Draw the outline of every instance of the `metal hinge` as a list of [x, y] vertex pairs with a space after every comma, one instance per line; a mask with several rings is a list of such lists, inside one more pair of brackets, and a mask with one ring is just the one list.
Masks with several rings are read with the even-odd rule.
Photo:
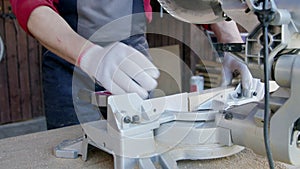
[[2, 6], [0, 6], [0, 12], [2, 12], [0, 16], [1, 18], [6, 19], [16, 19], [16, 17], [14, 13], [13, 13], [10, 5], [8, 8], [8, 12], [4, 13], [3, 10]]
[[16, 33], [18, 33], [19, 30], [18, 25], [15, 14], [13, 13], [11, 8], [9, 5], [8, 10], [8, 12], [4, 13], [2, 8], [0, 5], [0, 12], [2, 11], [1, 15], [0, 13], [0, 18], [3, 18], [5, 20], [7, 19], [12, 20], [15, 28]]

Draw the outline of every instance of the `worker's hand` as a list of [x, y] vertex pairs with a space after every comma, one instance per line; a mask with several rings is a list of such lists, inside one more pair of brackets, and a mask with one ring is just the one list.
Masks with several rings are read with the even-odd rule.
[[243, 95], [246, 97], [250, 97], [254, 96], [258, 98], [259, 100], [263, 98], [264, 96], [264, 87], [263, 83], [260, 82], [260, 79], [253, 78], [246, 64], [242, 63], [243, 62], [239, 60], [233, 56], [229, 53], [225, 53], [224, 57], [223, 66], [223, 73], [222, 84], [223, 86], [228, 85], [231, 83], [233, 76], [234, 73], [237, 73], [241, 75], [242, 86], [243, 90]]
[[92, 46], [83, 53], [80, 57], [78, 62], [80, 67], [87, 73], [101, 83], [101, 85], [113, 94], [136, 93], [143, 98], [148, 98], [148, 91], [152, 90], [158, 85], [156, 80], [159, 76], [159, 71], [143, 54], [131, 47], [119, 42], [117, 42], [103, 48], [97, 45]]

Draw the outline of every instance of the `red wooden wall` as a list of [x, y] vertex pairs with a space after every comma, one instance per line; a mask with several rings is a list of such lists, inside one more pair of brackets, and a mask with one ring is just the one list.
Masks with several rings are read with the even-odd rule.
[[13, 14], [8, 0], [0, 0], [0, 34], [4, 42], [5, 48], [4, 58], [0, 63], [0, 124], [26, 120], [43, 115], [41, 79], [41, 48], [37, 41], [27, 35], [19, 26]]

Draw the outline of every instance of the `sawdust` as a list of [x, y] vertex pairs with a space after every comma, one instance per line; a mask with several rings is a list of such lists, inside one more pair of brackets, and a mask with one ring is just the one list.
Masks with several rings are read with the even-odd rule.
[[[268, 163], [266, 158], [256, 154], [251, 150], [250, 149], [246, 149], [241, 152], [232, 156], [218, 159], [209, 160], [205, 160], [189, 161], [190, 160], [184, 161], [179, 161], [178, 164], [179, 168], [184, 169], [198, 168], [211, 169], [268, 169], [269, 167]], [[284, 164], [277, 162], [275, 162], [275, 168], [278, 169], [287, 169], [287, 168]]]
[[[56, 158], [53, 154], [53, 145], [58, 145], [63, 140], [67, 139], [78, 138], [81, 134], [79, 126], [71, 127], [28, 135], [12, 138], [0, 140], [0, 168], [27, 169], [27, 168], [42, 169], [48, 168], [51, 169], [104, 169], [113, 169], [114, 167], [113, 156], [105, 152], [98, 149], [90, 149], [88, 156], [88, 160], [85, 162], [79, 158], [75, 159], [64, 159]], [[257, 155], [251, 150], [246, 149], [239, 153], [225, 158], [209, 160], [187, 160], [178, 162], [178, 168], [183, 169], [268, 169], [268, 163], [265, 157]], [[296, 167], [291, 168], [282, 163], [276, 162], [276, 169], [300, 169]], [[156, 168], [163, 168], [155, 163]]]

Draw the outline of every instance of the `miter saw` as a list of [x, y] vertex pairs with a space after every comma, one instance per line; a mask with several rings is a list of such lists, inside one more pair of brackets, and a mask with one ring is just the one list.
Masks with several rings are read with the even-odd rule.
[[[116, 169], [139, 168], [149, 169], [154, 168], [177, 168], [176, 161], [186, 159], [210, 159], [228, 156], [240, 152], [244, 147], [248, 147], [260, 154], [265, 154], [263, 124], [269, 124], [269, 133], [271, 149], [274, 159], [280, 161], [300, 166], [300, 113], [297, 105], [300, 99], [300, 91], [298, 87], [300, 83], [300, 57], [298, 53], [300, 46], [300, 35], [298, 30], [300, 25], [300, 12], [295, 11], [300, 6], [297, 0], [278, 0], [269, 2], [268, 11], [272, 13], [267, 34], [269, 55], [267, 61], [270, 67], [267, 71], [280, 87], [272, 93], [269, 102], [271, 116], [269, 121], [264, 121], [264, 104], [254, 95], [243, 97], [241, 86], [211, 89], [198, 93], [183, 93], [145, 100], [141, 99], [137, 94], [116, 95], [107, 97], [96, 93], [89, 100], [94, 104], [100, 106], [107, 106], [107, 119], [81, 124], [85, 135], [74, 142], [64, 142], [55, 148], [56, 157], [75, 158], [80, 154], [86, 161], [88, 144], [114, 155], [114, 165]], [[245, 52], [242, 56], [254, 76], [266, 80], [262, 74], [265, 62], [263, 48], [263, 28], [257, 18], [258, 13], [264, 15], [266, 10], [261, 0], [158, 0], [167, 12], [179, 19], [187, 22], [200, 24], [213, 23], [229, 18], [234, 20], [250, 32], [246, 40]]]

